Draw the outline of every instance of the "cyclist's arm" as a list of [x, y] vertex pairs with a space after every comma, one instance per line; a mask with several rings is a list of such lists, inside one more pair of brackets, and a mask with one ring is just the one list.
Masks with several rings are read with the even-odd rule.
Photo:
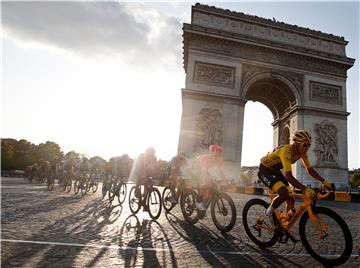
[[283, 167], [283, 171], [288, 182], [296, 188], [301, 190], [304, 191], [306, 187], [302, 184], [292, 175], [291, 162], [291, 151], [289, 150], [282, 150], [279, 156], [282, 162]]
[[227, 182], [228, 180], [223, 170], [222, 165], [222, 161], [219, 161], [218, 166], [217, 164], [218, 168], [218, 172], [222, 181]]
[[176, 181], [178, 176], [177, 172], [175, 167], [171, 167], [170, 172], [170, 173], [172, 180]]
[[320, 176], [314, 168], [310, 167], [308, 168], [307, 169], [308, 174], [322, 183], [326, 180]]
[[306, 187], [297, 180], [292, 174], [291, 170], [285, 172], [285, 176], [288, 182], [296, 188], [301, 190], [304, 191]]
[[301, 157], [303, 164], [307, 171], [310, 176], [314, 178], [323, 183], [325, 180], [325, 179], [321, 177], [311, 165], [306, 155], [302, 157]]

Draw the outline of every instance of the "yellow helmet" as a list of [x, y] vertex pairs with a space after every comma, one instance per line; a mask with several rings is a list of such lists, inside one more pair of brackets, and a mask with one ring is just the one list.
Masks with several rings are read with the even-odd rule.
[[294, 135], [293, 140], [295, 142], [302, 143], [307, 142], [311, 143], [311, 136], [309, 132], [305, 130], [297, 130]]
[[183, 151], [179, 151], [177, 155], [177, 157], [181, 160], [185, 159], [185, 152]]

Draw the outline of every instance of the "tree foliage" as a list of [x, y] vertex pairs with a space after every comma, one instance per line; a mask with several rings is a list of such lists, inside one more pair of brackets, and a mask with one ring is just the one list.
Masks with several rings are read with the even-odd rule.
[[1, 170], [25, 170], [26, 167], [42, 161], [51, 161], [56, 155], [61, 160], [64, 156], [59, 145], [54, 142], [49, 141], [36, 145], [24, 139], [19, 140], [13, 139], [1, 139]]
[[351, 187], [356, 187], [360, 186], [360, 173], [354, 173], [356, 174], [352, 174], [349, 179], [349, 183]]
[[[56, 158], [59, 160], [69, 161], [74, 164], [78, 163], [86, 156], [75, 151], [69, 151], [65, 155], [57, 143], [51, 141], [47, 141], [38, 145], [32, 143], [24, 139], [19, 140], [13, 139], [1, 139], [1, 170], [25, 170], [27, 166], [33, 165], [34, 163], [40, 164], [46, 161], [50, 162]], [[132, 167], [133, 161], [126, 153], [121, 156], [113, 157], [108, 161], [99, 156], [90, 157], [90, 162], [93, 163], [97, 161], [100, 162], [103, 167], [112, 162], [117, 163], [118, 174], [125, 176], [129, 176]]]

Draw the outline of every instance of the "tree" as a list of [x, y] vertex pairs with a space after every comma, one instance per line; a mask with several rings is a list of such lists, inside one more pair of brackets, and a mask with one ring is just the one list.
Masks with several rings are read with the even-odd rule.
[[37, 160], [39, 159], [43, 159], [47, 161], [52, 161], [54, 157], [54, 156], [58, 156], [59, 159], [63, 159], [64, 155], [60, 147], [57, 143], [49, 141], [45, 142], [47, 143], [43, 143], [39, 144], [39, 145], [36, 152], [36, 156]]
[[71, 163], [75, 164], [80, 162], [81, 158], [80, 154], [74, 151], [69, 151], [69, 152], [65, 154], [65, 159], [66, 161], [70, 161]]
[[125, 177], [130, 175], [131, 170], [133, 162], [133, 158], [132, 160], [127, 154], [124, 154], [120, 157], [118, 156], [110, 158], [109, 161], [113, 167], [117, 170], [117, 173], [121, 176]]
[[2, 139], [1, 142], [1, 168], [4, 170], [9, 170], [14, 169], [14, 150], [13, 145], [16, 140], [8, 139]]
[[354, 173], [356, 174], [352, 174], [349, 179], [349, 183], [351, 187], [356, 187], [360, 186], [360, 173]]
[[14, 157], [13, 155], [14, 160], [14, 164], [16, 168], [16, 169], [25, 170], [26, 166], [31, 165], [31, 157], [30, 159], [31, 151], [31, 143], [24, 139], [22, 139], [14, 143]]

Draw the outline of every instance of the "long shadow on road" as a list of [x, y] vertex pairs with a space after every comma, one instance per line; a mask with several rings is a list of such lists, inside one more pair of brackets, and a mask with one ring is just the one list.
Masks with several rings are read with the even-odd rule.
[[266, 264], [271, 267], [288, 267], [289, 264], [292, 267], [303, 267], [300, 265], [287, 259], [286, 258], [287, 265], [279, 261], [282, 257], [270, 250], [263, 250], [248, 244], [239, 237], [236, 237], [230, 234], [219, 234], [213, 231], [202, 223], [192, 225], [185, 221], [180, 219], [172, 213], [168, 213], [166, 216], [167, 220], [174, 229], [181, 237], [195, 246], [201, 256], [207, 261], [210, 266], [217, 267], [262, 267]]
[[[84, 247], [80, 245], [101, 239], [101, 233], [104, 227], [116, 221], [120, 216], [123, 208], [119, 206], [105, 206], [103, 202], [99, 202], [100, 200], [96, 199], [86, 205], [79, 211], [61, 219], [52, 224], [48, 225], [37, 234], [26, 239], [29, 241], [45, 241], [56, 242], [52, 245], [36, 244], [27, 244], [17, 243], [11, 246], [14, 253], [6, 258], [2, 258], [2, 267], [10, 267], [27, 265], [32, 262], [37, 262], [36, 267], [69, 267], [76, 266], [75, 260], [79, 254], [87, 254], [83, 251]], [[92, 257], [90, 254], [85, 260], [95, 265], [95, 262], [91, 262]], [[59, 245], [55, 243], [63, 243], [68, 245]], [[89, 267], [90, 265], [83, 263], [82, 265]], [[79, 241], [83, 241], [78, 247]], [[74, 242], [74, 246], [70, 245]]]

